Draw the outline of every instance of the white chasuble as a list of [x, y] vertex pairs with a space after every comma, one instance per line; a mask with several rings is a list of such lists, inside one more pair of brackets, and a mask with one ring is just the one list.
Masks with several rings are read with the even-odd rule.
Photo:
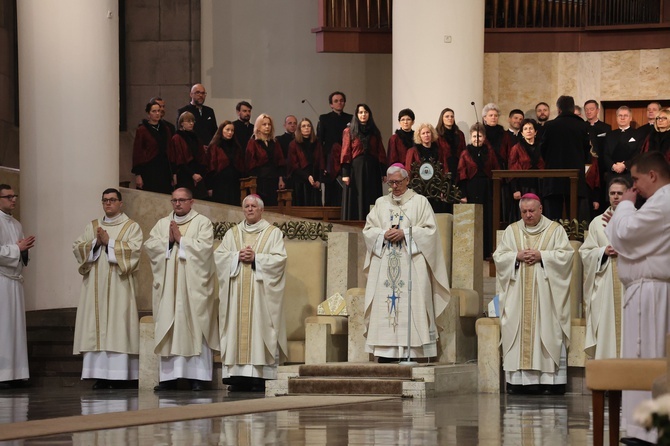
[[[219, 350], [218, 322], [216, 314], [218, 304], [215, 289], [214, 263], [212, 258], [213, 228], [211, 220], [193, 210], [181, 218], [172, 213], [157, 222], [144, 245], [151, 262], [153, 277], [153, 310], [155, 325], [155, 353], [163, 357], [175, 356], [194, 357], [200, 356], [203, 351], [203, 345], [215, 350]], [[177, 221], [182, 240], [170, 246], [169, 237], [170, 221]]]
[[[437, 357], [437, 340], [440, 332], [436, 320], [446, 308], [450, 299], [449, 282], [434, 214], [426, 198], [408, 189], [402, 196], [393, 198], [391, 194], [378, 198], [373, 208], [368, 215], [363, 233], [367, 249], [364, 269], [368, 274], [365, 301], [366, 350], [376, 356], [398, 358], [407, 356], [408, 336], [408, 323], [411, 319], [410, 357]], [[391, 228], [403, 229], [405, 239], [399, 243], [392, 243], [384, 239], [384, 233]], [[411, 317], [408, 305], [410, 267], [412, 276]], [[410, 225], [412, 229], [412, 240], [410, 241]], [[410, 262], [410, 245], [412, 253]]]
[[22, 270], [24, 266], [17, 242], [24, 237], [20, 223], [10, 215], [0, 211], [0, 353], [0, 382], [29, 378], [25, 313]]
[[[610, 245], [605, 232], [605, 223], [602, 216], [596, 216], [590, 224], [587, 236], [579, 251], [583, 264], [584, 275], [583, 280], [583, 292], [585, 305], [586, 327], [585, 352], [591, 357], [597, 359], [617, 358], [620, 354], [621, 348], [622, 316], [623, 297], [624, 289], [619, 279], [617, 257], [610, 257], [605, 254], [605, 248]], [[610, 207], [606, 212], [612, 211]]]
[[[214, 254], [219, 282], [219, 308], [222, 366], [222, 377], [240, 376], [275, 379], [278, 364], [285, 361], [287, 354], [287, 340], [283, 306], [285, 282], [285, 268], [287, 259], [282, 231], [263, 220], [253, 224], [247, 224], [245, 220], [229, 230]], [[255, 254], [254, 264], [239, 262], [239, 250], [250, 246]]]
[[[501, 315], [500, 319], [504, 369], [508, 374], [508, 383], [512, 372], [525, 371], [532, 372], [512, 384], [563, 384], [567, 381], [563, 373], [557, 376], [561, 363], [565, 364], [565, 351], [569, 346], [570, 318], [569, 291], [574, 251], [564, 230], [559, 224], [543, 217], [535, 227], [526, 227], [522, 220], [507, 226], [500, 243], [493, 256], [496, 267], [497, 277], [501, 287], [500, 300]], [[542, 262], [530, 265], [516, 261], [517, 252], [526, 249], [538, 249], [541, 253]]]

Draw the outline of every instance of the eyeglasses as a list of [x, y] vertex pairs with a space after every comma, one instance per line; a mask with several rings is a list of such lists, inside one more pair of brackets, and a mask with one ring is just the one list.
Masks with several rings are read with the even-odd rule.
[[657, 121], [667, 121], [668, 119], [668, 117], [664, 116], [658, 116], [654, 119]]
[[395, 186], [402, 184], [405, 180], [406, 179], [401, 179], [403, 180], [391, 180], [387, 181], [387, 184], [392, 187]]
[[201, 95], [206, 96], [207, 94], [207, 92], [197, 91], [195, 91], [194, 94], [197, 95]]
[[121, 200], [118, 199], [116, 198], [104, 198], [100, 201], [104, 204], [113, 204]]
[[172, 204], [178, 204], [176, 203], [182, 204], [186, 202], [190, 201], [193, 199], [180, 198], [178, 199], [172, 199], [170, 200]]
[[18, 199], [19, 195], [3, 195], [5, 196], [0, 196], [0, 198], [4, 198], [10, 200]]

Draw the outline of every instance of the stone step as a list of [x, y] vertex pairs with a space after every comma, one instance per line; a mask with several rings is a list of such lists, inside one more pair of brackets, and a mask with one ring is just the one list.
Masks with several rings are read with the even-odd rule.
[[335, 378], [300, 378], [289, 379], [288, 384], [288, 393], [293, 394], [350, 395], [389, 395], [402, 396], [403, 392], [403, 384], [404, 380], [398, 379], [384, 379], [362, 378], [349, 379]]
[[302, 365], [298, 368], [300, 377], [341, 377], [364, 378], [395, 378], [411, 380], [413, 367], [396, 364], [356, 363], [325, 363], [327, 364]]

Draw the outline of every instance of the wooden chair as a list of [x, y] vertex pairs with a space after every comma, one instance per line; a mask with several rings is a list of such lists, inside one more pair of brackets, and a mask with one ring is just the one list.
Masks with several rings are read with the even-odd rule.
[[586, 361], [586, 385], [592, 392], [592, 400], [594, 421], [593, 444], [597, 446], [602, 446], [604, 439], [604, 409], [605, 391], [609, 396], [609, 445], [619, 444], [621, 394], [622, 390], [632, 390], [651, 391], [654, 382], [658, 377], [667, 373], [669, 365], [665, 357], [657, 359], [612, 359], [590, 360]]

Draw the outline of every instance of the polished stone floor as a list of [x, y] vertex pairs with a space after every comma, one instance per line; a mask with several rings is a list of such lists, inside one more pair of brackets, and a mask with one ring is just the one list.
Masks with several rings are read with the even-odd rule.
[[[69, 434], [2, 443], [14, 445], [215, 445], [502, 445], [592, 445], [592, 418], [590, 397], [585, 395], [537, 396], [468, 394], [443, 396], [424, 400], [398, 399], [372, 403], [264, 413], [90, 432]], [[229, 393], [214, 390], [201, 392], [177, 391], [159, 395], [131, 390], [95, 391], [72, 388], [48, 389], [29, 389], [0, 391], [0, 425], [18, 421], [46, 419], [72, 415], [114, 412], [192, 404], [231, 401], [242, 398], [263, 398], [262, 394]]]

